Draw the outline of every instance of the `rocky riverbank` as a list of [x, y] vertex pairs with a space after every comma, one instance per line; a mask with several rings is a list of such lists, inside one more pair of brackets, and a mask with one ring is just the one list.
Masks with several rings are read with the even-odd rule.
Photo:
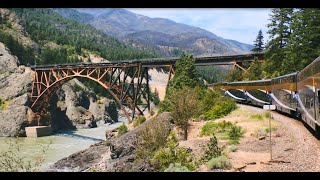
[[163, 129], [163, 135], [168, 134], [172, 128], [172, 116], [168, 113], [163, 113], [155, 117], [148, 120], [144, 123], [132, 130], [125, 134], [110, 141], [101, 142], [93, 145], [89, 148], [83, 151], [74, 154], [57, 162], [47, 170], [56, 172], [61, 171], [79, 172], [84, 171], [105, 171], [109, 172], [138, 171], [152, 171], [152, 168], [146, 163], [135, 163], [136, 155], [135, 153], [137, 148], [138, 143], [138, 139], [143, 132], [147, 129], [152, 128], [157, 125], [161, 126]]

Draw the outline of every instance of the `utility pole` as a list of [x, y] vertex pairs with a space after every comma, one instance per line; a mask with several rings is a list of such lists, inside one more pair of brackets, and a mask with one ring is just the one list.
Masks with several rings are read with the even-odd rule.
[[272, 148], [271, 133], [271, 122], [272, 116], [271, 111], [270, 107], [271, 108], [269, 104], [269, 114], [270, 112], [269, 121], [269, 131], [270, 135], [269, 133], [270, 138], [269, 142], [270, 140], [270, 161], [272, 161]]

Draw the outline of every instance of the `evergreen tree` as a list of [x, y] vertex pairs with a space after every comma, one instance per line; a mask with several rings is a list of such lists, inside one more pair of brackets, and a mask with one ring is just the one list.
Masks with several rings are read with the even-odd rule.
[[204, 87], [203, 81], [201, 80], [199, 75], [196, 70], [194, 63], [195, 63], [195, 60], [192, 55], [188, 55], [184, 53], [183, 53], [180, 58], [176, 63], [175, 66], [176, 68], [174, 76], [170, 81], [168, 85], [166, 90], [166, 94], [164, 100], [160, 105], [160, 109], [159, 112], [168, 111], [170, 111], [172, 104], [173, 103], [169, 100], [172, 99], [172, 94], [177, 91], [181, 90], [184, 87], [188, 87], [193, 88], [198, 86], [203, 87]]
[[271, 23], [268, 24], [270, 37], [271, 39], [266, 46], [267, 50], [266, 59], [271, 60], [267, 63], [266, 63], [263, 70], [267, 72], [268, 77], [272, 77], [302, 70], [306, 66], [320, 55], [320, 9], [298, 8], [285, 8], [283, 9], [273, 9], [271, 16]]
[[256, 40], [254, 42], [254, 47], [251, 51], [257, 52], [261, 52], [264, 48], [263, 37], [262, 31], [260, 30], [259, 30]]
[[182, 88], [184, 86], [190, 87], [194, 87], [198, 85], [201, 85], [200, 77], [197, 71], [196, 70], [194, 63], [195, 63], [195, 60], [192, 55], [188, 55], [184, 53], [183, 53], [180, 58], [176, 63], [175, 65], [176, 69], [174, 76], [170, 82], [169, 85], [168, 91], [169, 95], [172, 91], [175, 91]]
[[292, 18], [291, 18], [294, 13], [294, 9], [292, 8], [274, 8], [276, 9], [272, 9], [270, 17], [271, 22], [267, 25], [269, 29], [267, 33], [270, 34], [270, 39], [271, 39], [266, 45], [267, 50], [266, 54], [266, 58], [271, 60], [266, 66], [266, 70], [269, 76], [275, 72], [275, 71], [279, 71], [283, 70], [283, 65], [285, 61], [285, 49], [287, 46], [288, 41], [290, 36], [292, 32], [291, 26], [292, 22]]
[[299, 9], [296, 9], [294, 16], [292, 16], [293, 21], [292, 26], [293, 32], [289, 40], [288, 47], [285, 52], [286, 72], [283, 73], [286, 73], [301, 70], [310, 63], [316, 58], [320, 55], [320, 9], [303, 8]]

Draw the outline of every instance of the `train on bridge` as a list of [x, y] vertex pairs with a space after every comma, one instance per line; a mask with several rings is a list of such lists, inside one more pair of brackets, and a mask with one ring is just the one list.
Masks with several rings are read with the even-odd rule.
[[211, 84], [208, 86], [213, 89], [219, 89], [224, 90], [225, 94], [235, 99], [237, 102], [247, 104], [258, 106], [269, 105], [275, 105], [277, 111], [290, 115], [304, 122], [315, 134], [320, 135], [320, 117], [319, 113], [320, 105], [320, 57], [319, 57], [301, 71], [281, 76], [271, 79], [252, 81], [226, 82]]

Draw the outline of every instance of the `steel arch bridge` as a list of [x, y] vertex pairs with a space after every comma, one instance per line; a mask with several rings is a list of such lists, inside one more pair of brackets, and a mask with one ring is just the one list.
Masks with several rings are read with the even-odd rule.
[[[98, 83], [107, 90], [108, 90], [124, 112], [129, 121], [131, 120], [129, 113], [124, 106], [127, 106], [132, 112], [132, 120], [137, 112], [142, 115], [146, 109], [150, 110], [150, 100], [149, 77], [148, 72], [149, 68], [168, 67], [168, 83], [172, 76], [175, 68], [174, 65], [179, 58], [159, 58], [155, 59], [128, 60], [102, 63], [82, 63], [68, 64], [31, 66], [35, 73], [30, 100], [32, 104], [31, 108], [36, 112], [44, 113], [51, 97], [65, 82], [78, 77], [90, 79]], [[245, 70], [240, 66], [244, 62], [251, 62], [255, 59], [262, 61], [264, 60], [264, 53], [253, 53], [251, 54], [247, 54], [223, 56], [195, 57], [195, 65], [198, 66], [223, 65], [231, 65], [240, 69]]]
[[98, 83], [107, 90], [108, 90], [113, 97], [121, 107], [128, 119], [130, 119], [128, 111], [126, 110], [124, 106], [129, 107], [132, 111], [133, 119], [136, 111], [138, 111], [141, 115], [146, 109], [150, 109], [150, 104], [148, 72], [148, 68], [141, 66], [141, 63], [133, 63], [129, 64], [118, 64], [90, 66], [79, 66], [61, 67], [35, 68], [35, 75], [32, 87], [31, 104], [32, 102], [31, 108], [37, 112], [44, 111], [49, 102], [50, 98], [56, 90], [58, 90], [65, 82], [78, 77], [86, 78], [94, 81]]

